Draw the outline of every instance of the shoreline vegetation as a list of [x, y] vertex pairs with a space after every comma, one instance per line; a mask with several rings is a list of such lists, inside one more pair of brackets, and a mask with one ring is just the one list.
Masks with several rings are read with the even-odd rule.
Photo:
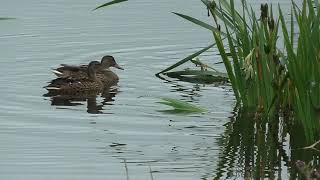
[[[213, 35], [214, 43], [180, 61], [156, 74], [175, 74], [171, 70], [197, 57], [212, 47], [217, 47], [224, 65], [238, 105], [241, 110], [255, 112], [255, 120], [266, 124], [274, 120], [274, 116], [280, 114], [293, 116], [290, 121], [285, 123], [294, 123], [302, 126], [306, 140], [311, 143], [319, 140], [320, 120], [320, 11], [319, 1], [304, 0], [301, 9], [294, 1], [292, 4], [289, 26], [284, 19], [283, 13], [280, 6], [278, 6], [279, 17], [275, 18], [272, 5], [265, 4], [261, 4], [261, 13], [259, 18], [252, 8], [247, 5], [246, 1], [241, 1], [242, 5], [241, 10], [236, 10], [234, 0], [224, 0], [214, 1], [202, 0], [203, 4], [207, 7], [208, 13], [212, 18], [213, 25], [184, 14], [174, 13], [178, 16], [183, 18], [201, 27], [209, 30]], [[198, 76], [208, 77], [209, 72], [202, 69], [203, 73], [197, 72], [193, 75]], [[185, 70], [185, 74], [192, 74], [193, 72], [189, 70]], [[280, 36], [284, 41], [279, 43]], [[279, 47], [282, 42], [284, 49]]]

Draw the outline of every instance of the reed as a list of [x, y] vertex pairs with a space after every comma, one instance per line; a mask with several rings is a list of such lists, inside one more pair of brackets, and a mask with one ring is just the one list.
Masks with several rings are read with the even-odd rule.
[[[304, 127], [305, 130], [309, 132], [308, 135], [311, 140], [315, 136], [314, 132], [318, 132], [320, 123], [319, 124], [320, 119], [319, 115], [320, 109], [320, 10], [319, 12], [320, 6], [318, 1], [304, 0], [302, 9], [299, 9], [297, 5], [293, 2], [290, 26], [290, 32], [289, 32], [285, 22], [281, 8], [279, 6], [280, 17], [284, 39], [284, 42], [287, 55], [285, 59], [290, 84], [289, 89], [293, 101], [292, 104], [297, 118]], [[297, 24], [299, 35], [296, 43], [294, 38], [295, 26], [295, 21]], [[315, 2], [315, 8], [313, 7]]]
[[112, 1], [105, 3], [93, 9], [94, 12], [96, 10], [102, 8], [115, 4], [127, 1], [129, 0], [112, 0]]
[[[293, 110], [296, 122], [302, 124], [309, 140], [313, 140], [319, 135], [320, 105], [320, 10], [319, 1], [304, 0], [301, 10], [293, 1], [291, 20], [289, 27], [289, 32], [280, 7], [278, 8], [280, 16], [277, 20], [273, 15], [273, 8], [267, 4], [261, 4], [261, 13], [258, 18], [252, 8], [247, 5], [246, 1], [241, 1], [242, 6], [239, 10], [235, 8], [234, 0], [221, 0], [217, 1], [201, 0], [207, 8], [212, 19], [213, 25], [183, 14], [175, 13], [177, 15], [208, 30], [213, 36], [215, 43], [193, 54], [160, 72], [163, 73], [172, 69], [188, 61], [214, 46], [218, 48], [220, 54], [235, 96], [239, 105], [246, 109], [254, 109], [257, 115], [265, 120], [272, 120], [271, 115], [279, 113], [281, 111]], [[284, 42], [278, 42], [280, 34], [279, 27], [281, 27]], [[298, 37], [297, 42], [295, 42], [295, 23], [298, 27]], [[277, 48], [281, 43], [285, 44], [285, 48]]]
[[[262, 11], [260, 19], [257, 18], [253, 10], [250, 11], [245, 1], [242, 1], [242, 12], [236, 10], [234, 6], [234, 1], [219, 0], [219, 5], [212, 1], [202, 0], [208, 9], [216, 27], [197, 19], [178, 13], [175, 14], [204, 28], [210, 30], [214, 37], [215, 43], [194, 54], [189, 56], [193, 57], [203, 52], [216, 45], [219, 51], [224, 64], [235, 95], [238, 102], [245, 107], [258, 107], [257, 111], [263, 111], [267, 112], [269, 106], [271, 107], [275, 94], [278, 93], [276, 86], [280, 86], [282, 76], [281, 69], [281, 65], [279, 62], [279, 53], [276, 47], [278, 32], [278, 20], [276, 23], [272, 16], [272, 10], [268, 11], [268, 5], [263, 6], [264, 10]], [[186, 57], [185, 59], [166, 69], [159, 73], [165, 72], [174, 68], [191, 59]], [[222, 21], [222, 26], [218, 23]]]

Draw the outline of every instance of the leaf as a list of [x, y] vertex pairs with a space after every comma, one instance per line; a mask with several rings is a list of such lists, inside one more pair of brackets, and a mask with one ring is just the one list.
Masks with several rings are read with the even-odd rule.
[[103, 4], [99, 6], [94, 9], [93, 10], [93, 11], [101, 8], [104, 7], [114, 4], [119, 3], [126, 1], [129, 1], [127, 0], [114, 0], [112, 1], [111, 1], [107, 3]]
[[182, 14], [174, 12], [173, 13], [189, 21], [194, 23], [207, 29], [211, 31], [218, 31], [218, 29], [204, 22], [194, 18], [187, 15]]
[[160, 98], [164, 101], [158, 102], [158, 103], [166, 105], [173, 107], [173, 109], [171, 110], [162, 110], [162, 112], [180, 113], [199, 113], [208, 111], [202, 108], [186, 102], [179, 100], [178, 100], [171, 98]]
[[[220, 32], [220, 30], [219, 29], [212, 26], [204, 22], [189, 16], [183, 14], [172, 12], [175, 14], [191, 22], [209, 30], [213, 32]], [[221, 32], [222, 35], [226, 35], [225, 33]]]
[[236, 83], [236, 79], [233, 71], [232, 68], [233, 67], [229, 60], [224, 48], [223, 40], [221, 38], [220, 34], [214, 32], [213, 34], [214, 36], [215, 42], [216, 40], [217, 46], [219, 51], [225, 66], [228, 74], [228, 76], [232, 85], [233, 90], [235, 94], [237, 101], [239, 102], [241, 101], [240, 96], [238, 89], [238, 85]]

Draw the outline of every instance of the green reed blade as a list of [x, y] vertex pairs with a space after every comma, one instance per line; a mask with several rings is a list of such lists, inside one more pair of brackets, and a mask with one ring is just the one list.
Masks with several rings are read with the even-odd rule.
[[244, 76], [243, 76], [241, 68], [242, 68], [240, 65], [238, 55], [235, 48], [233, 41], [231, 37], [232, 36], [229, 31], [226, 25], [227, 37], [228, 41], [230, 50], [231, 51], [231, 55], [233, 60], [233, 67], [235, 75], [235, 77], [236, 87], [238, 88], [241, 99], [242, 97], [242, 102], [246, 105], [247, 105], [247, 101], [245, 97], [245, 91]]
[[209, 30], [215, 32], [213, 31], [218, 31], [220, 30], [204, 22], [192, 17], [182, 14], [174, 12], [173, 13], [189, 21], [202, 27]]
[[121, 3], [122, 2], [129, 1], [127, 0], [114, 0], [109, 2], [108, 2], [99, 6], [94, 9], [93, 10], [93, 11], [104, 7], [109, 6], [113, 4]]
[[169, 71], [187, 62], [198, 56], [204, 52], [208, 50], [214, 46], [215, 44], [216, 43], [212, 44], [204, 48], [199, 51], [195, 52], [197, 53], [192, 54], [176, 63], [169, 67], [156, 74], [157, 75], [158, 75], [165, 72]]
[[213, 32], [213, 35], [221, 56], [227, 71], [229, 79], [230, 79], [233, 91], [234, 91], [236, 98], [238, 102], [242, 102], [241, 101], [238, 89], [236, 82], [235, 76], [232, 70], [232, 66], [225, 51], [224, 47], [220, 34], [216, 33], [218, 32]]

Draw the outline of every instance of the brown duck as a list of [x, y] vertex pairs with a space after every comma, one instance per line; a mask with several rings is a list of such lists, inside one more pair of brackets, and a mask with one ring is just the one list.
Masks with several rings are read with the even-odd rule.
[[[100, 67], [97, 68], [96, 74], [96, 78], [100, 80], [103, 84], [108, 85], [112, 85], [116, 83], [119, 79], [119, 78], [115, 73], [108, 69], [111, 67], [114, 67], [123, 70], [123, 68], [118, 65], [115, 60], [113, 56], [111, 56], [107, 55], [102, 58]], [[53, 73], [59, 77], [67, 77], [84, 78], [88, 77], [88, 75], [87, 71], [88, 65], [83, 65], [77, 66], [73, 65], [61, 64], [61, 67], [58, 68], [53, 70]]]
[[101, 67], [101, 63], [97, 61], [91, 61], [87, 67], [87, 76], [83, 77], [71, 77], [73, 76], [66, 77], [62, 77], [52, 80], [49, 85], [44, 87], [50, 92], [61, 93], [67, 93], [88, 92], [100, 92], [104, 89], [104, 85], [101, 80], [96, 77], [96, 73]]

